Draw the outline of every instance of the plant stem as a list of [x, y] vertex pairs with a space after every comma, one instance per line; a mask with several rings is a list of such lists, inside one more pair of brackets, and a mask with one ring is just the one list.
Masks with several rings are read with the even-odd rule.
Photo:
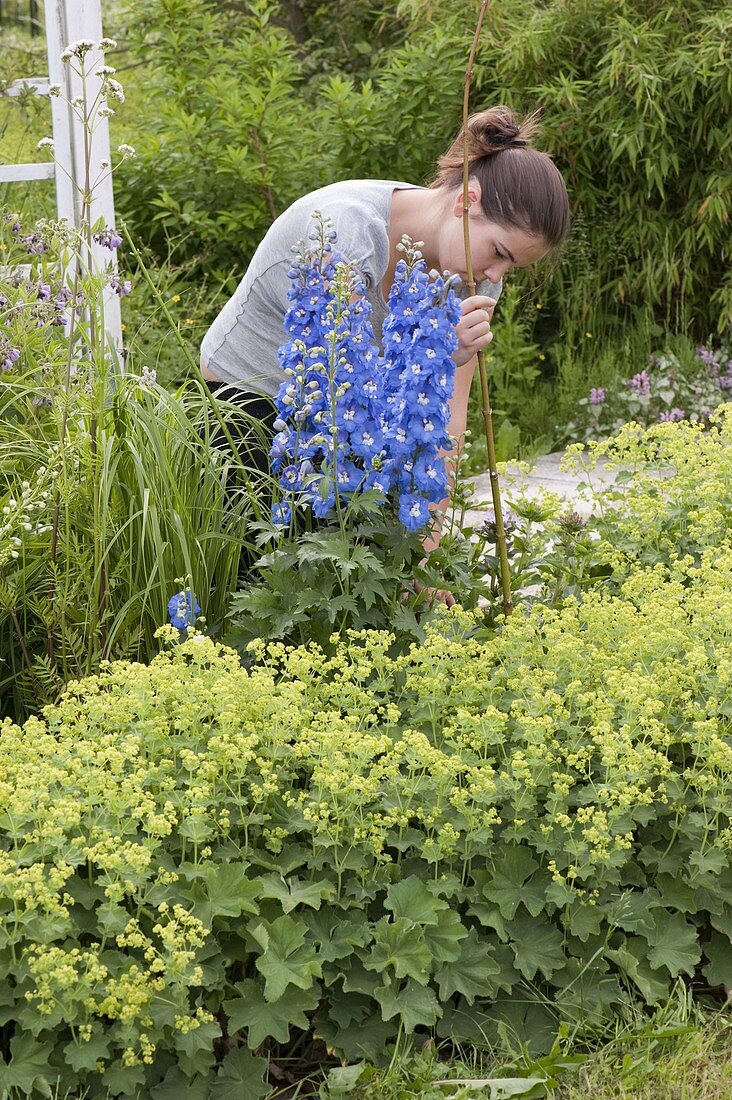
[[[496, 525], [496, 539], [499, 556], [504, 614], [509, 615], [513, 608], [506, 536], [503, 519], [498, 475], [490, 398], [484, 353], [481, 348], [477, 355], [481, 392], [481, 399], [488, 458], [490, 484]], [[482, 27], [489, 0], [482, 0], [476, 29], [469, 56], [464, 86], [463, 109], [463, 226], [466, 261], [466, 272], [470, 295], [475, 295], [476, 289], [471, 259], [469, 217], [469, 161], [468, 138], [469, 98], [473, 66]]]

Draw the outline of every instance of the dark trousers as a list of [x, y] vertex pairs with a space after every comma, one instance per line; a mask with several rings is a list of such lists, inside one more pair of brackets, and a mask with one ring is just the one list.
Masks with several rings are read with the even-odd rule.
[[[268, 397], [248, 391], [224, 381], [206, 381], [206, 386], [217, 399], [235, 406], [241, 413], [228, 408], [221, 411], [235, 447], [245, 465], [266, 475], [269, 471], [269, 451], [275, 434], [273, 425], [278, 416], [273, 400]], [[222, 450], [228, 449], [229, 445], [224, 434], [218, 428], [213, 441]]]

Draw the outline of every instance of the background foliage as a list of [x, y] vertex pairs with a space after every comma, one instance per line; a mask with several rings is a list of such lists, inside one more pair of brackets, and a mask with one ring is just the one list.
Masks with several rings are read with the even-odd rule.
[[[121, 201], [133, 224], [143, 226], [153, 214], [161, 233], [192, 229], [188, 244], [210, 263], [245, 262], [274, 215], [301, 193], [337, 178], [372, 177], [426, 180], [434, 170], [435, 158], [459, 126], [462, 83], [475, 6], [411, 2], [390, 6], [332, 5], [261, 0], [246, 6], [197, 0], [147, 0], [135, 6], [130, 46], [155, 44], [149, 101], [156, 109], [140, 121], [139, 158]], [[563, 338], [571, 342], [587, 329], [597, 335], [646, 317], [703, 335], [732, 311], [732, 290], [726, 265], [731, 174], [729, 128], [732, 88], [724, 53], [732, 24], [730, 4], [636, 2], [629, 0], [548, 1], [509, 0], [490, 6], [474, 78], [474, 104], [503, 101], [524, 111], [541, 106], [545, 112], [545, 141], [567, 179], [575, 213], [575, 233], [562, 264], [544, 283], [554, 312], [542, 322], [555, 330], [571, 323]]]

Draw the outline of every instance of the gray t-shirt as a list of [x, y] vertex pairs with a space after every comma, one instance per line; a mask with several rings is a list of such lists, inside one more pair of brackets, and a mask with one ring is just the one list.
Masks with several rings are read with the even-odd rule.
[[[375, 336], [379, 339], [387, 308], [382, 292], [382, 281], [389, 264], [389, 245], [388, 232], [394, 189], [411, 189], [414, 185], [398, 181], [354, 180], [332, 184], [305, 195], [294, 203], [275, 220], [257, 249], [240, 284], [204, 336], [201, 347], [201, 359], [210, 372], [222, 381], [271, 396], [276, 395], [283, 380], [276, 353], [286, 338], [283, 323], [287, 307], [288, 273], [293, 261], [292, 247], [307, 236], [314, 227], [312, 216], [316, 210], [331, 220], [337, 233], [336, 248], [356, 269], [364, 282], [366, 296], [371, 304]], [[499, 297], [501, 285], [483, 283], [477, 288], [479, 293]], [[466, 297], [467, 288], [458, 288], [458, 293]]]

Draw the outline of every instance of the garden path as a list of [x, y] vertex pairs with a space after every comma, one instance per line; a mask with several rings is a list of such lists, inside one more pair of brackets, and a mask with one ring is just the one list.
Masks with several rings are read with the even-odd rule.
[[[533, 500], [542, 491], [552, 492], [567, 500], [575, 510], [584, 515], [589, 514], [590, 504], [583, 491], [588, 485], [588, 474], [563, 472], [560, 467], [564, 451], [538, 457], [530, 468], [524, 463], [509, 462], [500, 476], [501, 498], [504, 503], [510, 505], [512, 497], [523, 496]], [[464, 526], [477, 526], [484, 520], [486, 511], [492, 507], [490, 477], [487, 471], [468, 480], [473, 487], [471, 506], [465, 517]], [[592, 475], [592, 487], [597, 488], [614, 483], [617, 471], [607, 469], [600, 459], [597, 468]]]

